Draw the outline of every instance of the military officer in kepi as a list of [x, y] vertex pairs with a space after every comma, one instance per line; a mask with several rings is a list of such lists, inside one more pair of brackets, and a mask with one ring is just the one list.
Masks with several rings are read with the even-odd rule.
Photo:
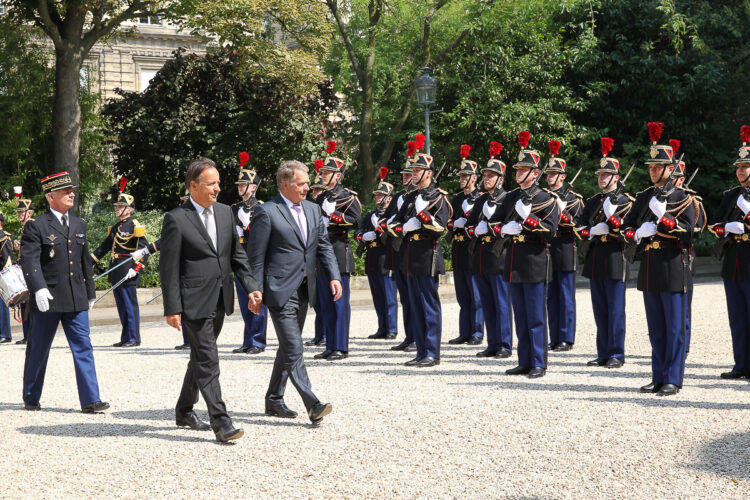
[[[18, 219], [22, 226], [17, 239], [13, 243], [13, 247], [18, 253], [17, 261], [20, 262], [20, 244], [24, 229], [27, 223], [34, 220], [33, 216], [35, 208], [31, 200], [22, 198], [22, 189], [19, 185], [14, 188], [18, 197], [18, 204], [16, 208], [16, 214]], [[20, 305], [20, 312], [22, 320], [23, 338], [15, 342], [17, 344], [26, 344], [31, 330], [31, 324], [33, 316], [31, 313], [30, 305], [27, 300]]]
[[[132, 217], [135, 201], [134, 197], [124, 192], [128, 180], [122, 177], [119, 184], [120, 193], [115, 204], [115, 214], [120, 219], [115, 225], [108, 228], [107, 235], [101, 244], [91, 254], [92, 260], [96, 263], [111, 251], [110, 269], [120, 265], [107, 275], [110, 283], [114, 285], [125, 279], [113, 292], [122, 327], [120, 342], [113, 344], [114, 347], [132, 347], [141, 345], [139, 308], [137, 296], [137, 287], [140, 283], [140, 273], [135, 269], [139, 262], [136, 257], [145, 259], [142, 252], [134, 253], [149, 246], [145, 232], [145, 227]], [[121, 265], [125, 260], [130, 260], [125, 264]]]
[[477, 353], [476, 357], [493, 357], [501, 359], [510, 357], [513, 343], [512, 313], [509, 286], [503, 275], [505, 260], [504, 250], [506, 245], [500, 234], [490, 230], [489, 222], [497, 221], [496, 214], [508, 193], [502, 188], [507, 165], [497, 157], [503, 149], [503, 144], [493, 141], [490, 145], [490, 158], [486, 166], [482, 170], [485, 192], [476, 200], [466, 223], [466, 234], [472, 237], [470, 252], [473, 258], [472, 267], [475, 274], [487, 332], [487, 348]]
[[401, 260], [400, 265], [406, 277], [410, 308], [410, 323], [417, 349], [417, 356], [404, 364], [407, 366], [430, 367], [440, 364], [440, 346], [442, 329], [441, 318], [441, 306], [438, 293], [439, 275], [444, 274], [445, 270], [440, 240], [451, 217], [451, 208], [446, 192], [438, 188], [433, 181], [435, 174], [433, 157], [424, 153], [418, 153], [412, 167], [412, 182], [416, 190], [406, 195], [401, 207], [388, 228], [392, 235], [402, 239], [400, 243]]
[[396, 286], [391, 276], [391, 271], [385, 268], [386, 252], [386, 246], [380, 238], [380, 234], [377, 229], [385, 211], [385, 207], [390, 203], [393, 190], [393, 185], [385, 181], [388, 171], [387, 167], [381, 167], [379, 172], [380, 182], [373, 192], [376, 204], [375, 210], [369, 212], [364, 216], [360, 227], [356, 234], [356, 238], [360, 242], [356, 252], [359, 257], [365, 251], [365, 270], [368, 280], [375, 310], [378, 318], [378, 330], [367, 338], [374, 339], [395, 339], [397, 335], [397, 313]]
[[[253, 249], [251, 232], [253, 218], [262, 205], [255, 195], [259, 182], [256, 171], [245, 168], [249, 160], [249, 154], [243, 151], [239, 156], [240, 172], [236, 182], [238, 193], [242, 200], [231, 207], [234, 215], [235, 223], [240, 242], [249, 257]], [[239, 308], [245, 324], [242, 346], [233, 350], [233, 353], [257, 354], [263, 352], [266, 346], [266, 336], [267, 322], [266, 305], [262, 306], [260, 314], [255, 314], [248, 309], [248, 296], [239, 280], [235, 277], [235, 284], [237, 293]]]
[[41, 184], [51, 210], [26, 224], [21, 241], [21, 264], [26, 282], [32, 297], [30, 301], [33, 315], [32, 328], [27, 342], [23, 381], [23, 399], [25, 409], [33, 411], [41, 409], [40, 400], [51, 346], [58, 327], [61, 323], [73, 356], [80, 403], [83, 413], [93, 413], [108, 409], [109, 404], [100, 400], [99, 390], [90, 336], [88, 311], [95, 299], [94, 277], [86, 236], [86, 222], [68, 213], [74, 204], [74, 185], [68, 172], [60, 172], [41, 179]]
[[663, 123], [653, 122], [648, 124], [649, 134], [651, 139], [650, 156], [646, 161], [653, 186], [637, 194], [633, 207], [622, 223], [623, 237], [628, 244], [641, 246], [643, 253], [639, 269], [637, 289], [643, 292], [647, 323], [652, 350], [652, 381], [641, 388], [641, 392], [666, 396], [678, 393], [683, 383], [685, 360], [685, 330], [687, 314], [687, 292], [692, 278], [688, 263], [689, 258], [688, 249], [693, 236], [695, 224], [695, 214], [692, 195], [674, 186], [672, 175], [676, 165], [672, 146], [657, 144], [663, 130]]
[[714, 256], [723, 258], [721, 275], [724, 283], [734, 362], [731, 370], [720, 374], [722, 379], [750, 379], [750, 126], [741, 126], [741, 145], [735, 165], [735, 174], [739, 185], [725, 192], [719, 207], [709, 225], [709, 231], [719, 239], [715, 248]]
[[604, 136], [601, 140], [602, 157], [596, 172], [598, 185], [602, 192], [593, 196], [586, 201], [576, 231], [582, 241], [580, 247], [584, 262], [582, 275], [589, 279], [592, 305], [596, 328], [596, 339], [597, 357], [587, 363], [587, 366], [605, 366], [612, 369], [623, 367], [624, 358], [626, 326], [625, 295], [628, 276], [628, 263], [625, 256], [624, 243], [620, 237], [621, 220], [626, 217], [632, 206], [633, 198], [628, 194], [622, 192], [623, 184], [620, 179], [620, 165], [619, 160], [609, 155], [614, 144], [614, 139]]
[[[4, 269], [15, 264], [15, 258], [13, 254], [13, 247], [11, 234], [4, 231], [3, 226], [5, 221], [4, 214], [0, 213], [0, 269]], [[0, 300], [0, 344], [6, 343], [10, 343], [12, 339], [10, 319], [10, 310], [4, 301]]]
[[583, 198], [566, 184], [567, 168], [566, 160], [558, 156], [561, 145], [561, 141], [549, 140], [550, 157], [546, 173], [546, 178], [549, 189], [557, 196], [557, 201], [560, 212], [560, 221], [550, 247], [552, 264], [552, 279], [548, 287], [548, 318], [550, 342], [549, 348], [554, 351], [569, 351], [575, 343], [576, 323], [576, 303], [575, 299], [576, 287], [577, 251], [575, 227], [579, 216], [583, 208]]
[[558, 226], [560, 214], [556, 195], [537, 186], [542, 173], [540, 153], [528, 147], [530, 135], [526, 130], [518, 133], [518, 140], [521, 150], [515, 166], [518, 188], [510, 192], [496, 210], [489, 224], [489, 230], [508, 238], [509, 248], [505, 249], [504, 279], [510, 284], [511, 301], [518, 340], [518, 366], [505, 372], [509, 375], [527, 375], [530, 379], [545, 376], [547, 366], [547, 288], [552, 276], [550, 245]]
[[465, 228], [467, 219], [480, 195], [479, 191], [476, 187], [478, 167], [476, 162], [467, 159], [471, 149], [469, 145], [462, 145], [460, 151], [462, 161], [458, 174], [461, 191], [456, 194], [451, 201], [452, 211], [452, 220], [448, 222], [447, 238], [452, 242], [452, 257], [453, 273], [456, 298], [459, 305], [459, 334], [456, 338], [449, 340], [449, 344], [459, 344], [480, 345], [484, 336], [484, 325], [483, 306], [480, 300], [476, 271], [473, 267], [469, 250], [470, 240]]
[[349, 349], [348, 345], [351, 310], [350, 305], [350, 276], [354, 271], [354, 256], [349, 240], [349, 232], [358, 230], [361, 217], [361, 204], [354, 191], [343, 188], [341, 184], [345, 170], [344, 161], [331, 155], [336, 149], [336, 141], [327, 141], [327, 156], [320, 171], [322, 184], [327, 190], [316, 199], [324, 214], [324, 222], [328, 227], [328, 235], [340, 269], [343, 292], [341, 299], [334, 301], [326, 273], [318, 273], [318, 289], [321, 293], [320, 308], [327, 334], [326, 349], [321, 353], [315, 355], [314, 359], [341, 360], [347, 358]]

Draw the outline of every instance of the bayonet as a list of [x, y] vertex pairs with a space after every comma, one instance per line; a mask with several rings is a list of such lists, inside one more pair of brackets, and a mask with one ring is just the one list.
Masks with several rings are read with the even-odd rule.
[[696, 169], [685, 184], [684, 185], [685, 188], [687, 188], [691, 185], [690, 184], [695, 177], [699, 170], [699, 168], [696, 168]]
[[582, 170], [582, 168], [578, 170], [573, 179], [568, 183], [569, 188], [570, 187], [573, 185], [580, 174]]

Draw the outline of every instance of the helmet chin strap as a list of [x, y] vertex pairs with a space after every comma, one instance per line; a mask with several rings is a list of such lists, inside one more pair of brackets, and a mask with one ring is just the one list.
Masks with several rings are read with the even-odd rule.
[[525, 177], [519, 182], [519, 186], [520, 186], [525, 183], [528, 179], [530, 175], [533, 168], [529, 168], [529, 169]]
[[413, 182], [414, 180], [414, 176], [412, 176], [412, 182], [415, 187], [417, 187], [422, 183], [424, 176], [426, 173], [427, 169], [423, 169], [419, 179], [417, 182]]
[[[338, 172], [334, 172], [329, 180], [325, 185], [326, 190], [331, 190], [337, 186], [338, 184], [338, 180], [334, 180]], [[331, 185], [332, 180], [333, 181], [333, 185]]]
[[610, 174], [610, 178], [603, 190], [605, 192], [608, 190], [612, 183], [616, 174], [612, 174], [611, 176]]
[[492, 187], [492, 188], [488, 191], [493, 192], [497, 189], [499, 181], [500, 182], [503, 178], [504, 180], [504, 175], [498, 175]]

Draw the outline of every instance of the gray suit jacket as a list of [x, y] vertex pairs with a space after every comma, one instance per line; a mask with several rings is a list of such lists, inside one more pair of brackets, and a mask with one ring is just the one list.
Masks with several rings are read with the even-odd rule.
[[303, 238], [297, 223], [282, 197], [279, 195], [272, 200], [263, 204], [253, 218], [250, 229], [249, 257], [252, 273], [259, 281], [263, 295], [263, 302], [270, 307], [282, 307], [299, 287], [306, 275], [309, 301], [314, 304], [316, 292], [317, 261], [330, 280], [341, 280], [338, 266], [325, 227], [322, 222], [321, 209], [317, 204], [307, 201], [301, 202], [307, 220], [308, 236], [307, 244], [303, 246]]

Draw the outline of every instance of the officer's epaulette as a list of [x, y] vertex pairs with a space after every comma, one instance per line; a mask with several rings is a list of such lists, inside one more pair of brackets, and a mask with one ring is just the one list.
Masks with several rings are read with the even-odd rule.
[[260, 200], [257, 200], [257, 203], [261, 205], [265, 203], [264, 202]]
[[697, 192], [689, 188], [682, 187], [684, 188], [681, 189], [687, 193], [694, 196], [697, 195]]
[[352, 190], [347, 188], [343, 188], [344, 190], [348, 192], [354, 196], [357, 196], [357, 192], [356, 192]]
[[541, 188], [542, 191], [546, 192], [551, 195], [555, 197], [555, 198], [559, 198], [559, 195], [553, 191], [547, 188]]
[[446, 196], [448, 195], [447, 191], [444, 190], [444, 189], [437, 187], [437, 191], [441, 193], [442, 195], [446, 195]]
[[732, 192], [733, 191], [740, 189], [741, 189], [741, 186], [736, 186], [734, 187], [733, 187], [724, 191], [723, 194], [725, 194], [725, 195]]
[[108, 226], [107, 231], [107, 236], [109, 236], [113, 227], [114, 226]]
[[134, 228], [133, 231], [132, 236], [135, 237], [145, 237], [145, 226], [140, 224], [136, 219], [133, 219]]
[[635, 197], [628, 193], [625, 193], [625, 196], [632, 202], [636, 201], [635, 200]]
[[583, 196], [581, 194], [574, 191], [570, 191], [577, 199], [582, 200], [583, 200]]

